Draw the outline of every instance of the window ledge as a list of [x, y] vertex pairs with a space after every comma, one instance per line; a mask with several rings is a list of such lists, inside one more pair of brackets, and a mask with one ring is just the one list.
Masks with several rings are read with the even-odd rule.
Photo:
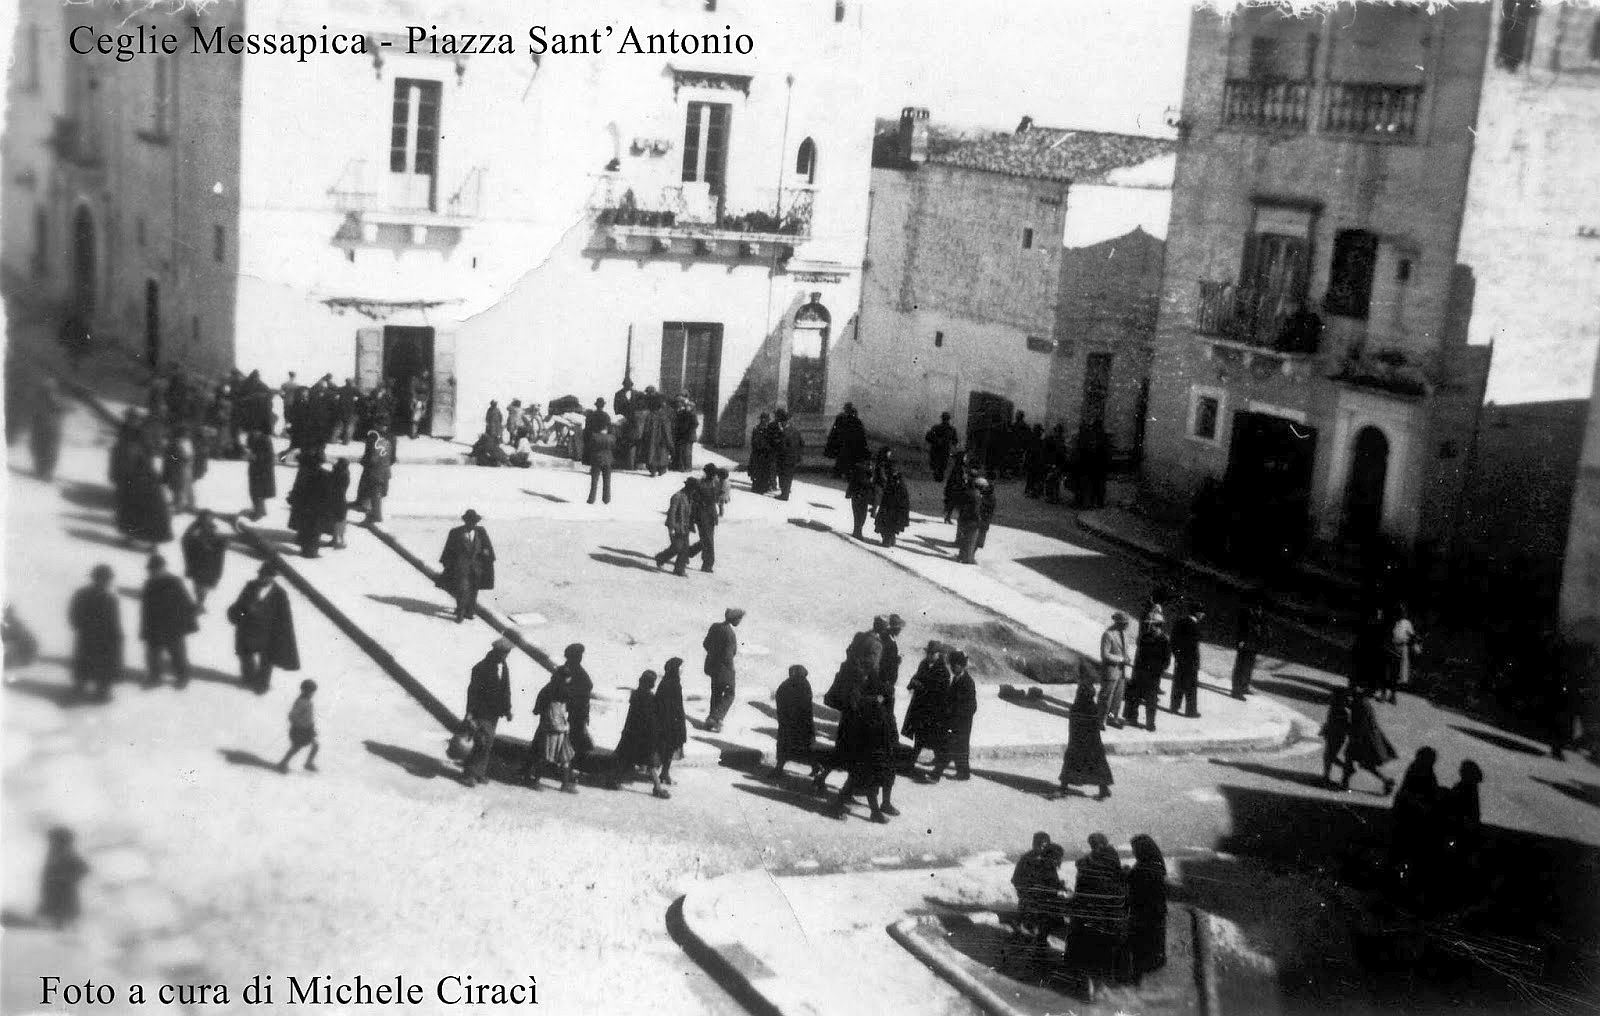
[[149, 144], [166, 146], [171, 143], [172, 137], [170, 133], [147, 130], [140, 130], [135, 132], [138, 139]]

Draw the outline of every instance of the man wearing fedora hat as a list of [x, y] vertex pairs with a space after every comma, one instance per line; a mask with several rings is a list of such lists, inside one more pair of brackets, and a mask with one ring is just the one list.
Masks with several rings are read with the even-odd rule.
[[1130, 619], [1123, 611], [1113, 611], [1111, 625], [1103, 632], [1100, 647], [1100, 683], [1097, 706], [1102, 730], [1108, 725], [1120, 728], [1124, 724], [1121, 716], [1130, 662], [1126, 634]]
[[456, 602], [454, 618], [458, 624], [475, 614], [479, 590], [493, 590], [495, 553], [487, 532], [478, 525], [482, 517], [469, 508], [462, 516], [463, 524], [450, 530], [440, 559], [443, 569], [439, 585], [454, 596]]
[[146, 688], [160, 684], [163, 676], [163, 655], [170, 659], [177, 688], [185, 687], [189, 679], [189, 667], [186, 646], [186, 636], [198, 630], [197, 610], [181, 578], [169, 571], [164, 558], [158, 554], [150, 556], [147, 565], [148, 577], [141, 595], [140, 639], [146, 643]]

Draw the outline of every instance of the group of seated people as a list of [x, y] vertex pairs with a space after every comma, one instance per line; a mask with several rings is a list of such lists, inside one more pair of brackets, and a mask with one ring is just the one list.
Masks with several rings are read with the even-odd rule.
[[1133, 983], [1166, 965], [1167, 873], [1163, 854], [1150, 835], [1135, 835], [1130, 844], [1135, 863], [1127, 869], [1105, 835], [1097, 832], [1088, 837], [1089, 852], [1076, 862], [1076, 878], [1070, 891], [1058, 871], [1065, 858], [1065, 849], [1043, 832], [1034, 833], [1032, 848], [1018, 861], [1011, 879], [1019, 900], [1018, 933], [1029, 936], [1036, 945], [1047, 949], [1050, 935], [1059, 933], [1065, 941], [1065, 963], [1081, 980], [1085, 996], [1092, 1001], [1099, 990], [1112, 983]]

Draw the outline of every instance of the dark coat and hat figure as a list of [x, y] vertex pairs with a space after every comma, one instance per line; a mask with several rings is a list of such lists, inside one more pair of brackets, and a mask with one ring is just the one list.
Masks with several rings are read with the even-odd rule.
[[736, 680], [734, 664], [738, 643], [735, 629], [746, 614], [741, 608], [730, 608], [725, 611], [724, 620], [711, 625], [702, 643], [706, 653], [704, 672], [710, 678], [711, 692], [706, 730], [719, 732], [736, 695]]
[[140, 638], [146, 644], [146, 688], [159, 684], [162, 678], [164, 656], [172, 665], [176, 686], [181, 689], [188, 684], [189, 670], [186, 640], [188, 636], [198, 630], [197, 609], [182, 579], [166, 569], [166, 560], [159, 555], [152, 555], [147, 566], [149, 576], [141, 593]]
[[509, 639], [502, 637], [495, 640], [488, 652], [471, 670], [466, 702], [465, 721], [473, 727], [474, 741], [473, 750], [463, 762], [464, 780], [468, 786], [475, 786], [487, 781], [488, 764], [492, 755], [498, 725], [501, 719], [510, 720], [512, 716], [511, 690], [507, 661], [512, 645]]
[[778, 726], [775, 762], [773, 772], [774, 777], [781, 775], [789, 761], [797, 761], [805, 764], [812, 761], [814, 748], [815, 732], [813, 689], [808, 679], [808, 671], [804, 666], [798, 664], [790, 666], [786, 678], [775, 691], [776, 715]]
[[264, 431], [251, 431], [246, 442], [248, 495], [252, 503], [251, 516], [256, 519], [262, 518], [266, 510], [266, 502], [277, 496], [275, 472], [276, 466], [276, 455], [271, 437]]
[[868, 440], [864, 425], [852, 403], [846, 403], [835, 419], [825, 442], [824, 455], [835, 460], [833, 472], [836, 477], [846, 477], [857, 462], [868, 459], [870, 455]]
[[131, 542], [155, 545], [172, 540], [171, 514], [163, 484], [147, 439], [136, 432], [125, 427], [112, 453], [112, 475], [117, 507], [116, 518], [119, 531]]
[[976, 683], [968, 669], [968, 660], [965, 653], [957, 651], [947, 657], [951, 678], [946, 695], [945, 728], [944, 743], [936, 753], [930, 778], [935, 781], [942, 778], [945, 768], [953, 762], [955, 780], [966, 780], [970, 778], [969, 766], [971, 735], [977, 707]]
[[553, 671], [549, 680], [536, 697], [534, 708], [538, 723], [529, 751], [523, 775], [536, 790], [541, 788], [541, 768], [547, 766], [556, 770], [561, 780], [560, 788], [564, 793], [578, 793], [572, 766], [576, 755], [571, 739], [570, 703], [574, 695], [570, 670], [563, 666]]
[[660, 682], [655, 692], [657, 753], [660, 765], [661, 782], [671, 786], [670, 766], [673, 760], [680, 757], [687, 740], [688, 725], [685, 712], [681, 679], [682, 658], [674, 657], [665, 662]]
[[294, 532], [302, 554], [307, 557], [316, 557], [324, 527], [324, 519], [330, 494], [330, 475], [323, 467], [324, 458], [320, 449], [309, 449], [301, 455], [294, 484], [288, 496], [290, 508], [288, 524]]
[[1168, 908], [1167, 870], [1162, 853], [1153, 838], [1146, 834], [1138, 834], [1130, 841], [1135, 862], [1127, 877], [1129, 922], [1126, 946], [1127, 972], [1136, 983], [1145, 975], [1165, 967], [1167, 960], [1166, 944]]
[[663, 799], [670, 798], [670, 793], [662, 786], [660, 774], [660, 738], [657, 731], [659, 719], [655, 687], [658, 677], [652, 669], [642, 673], [637, 686], [631, 693], [623, 728], [611, 761], [612, 767], [605, 782], [609, 789], [616, 789], [640, 767], [645, 768], [652, 783], [652, 796]]
[[479, 524], [481, 517], [471, 508], [462, 515], [463, 524], [449, 531], [440, 560], [442, 569], [439, 585], [454, 596], [456, 602], [454, 618], [458, 625], [476, 613], [478, 592], [493, 589], [495, 584], [495, 552], [488, 534]]
[[1070, 711], [1068, 740], [1059, 777], [1060, 790], [1052, 796], [1059, 798], [1067, 797], [1070, 787], [1089, 785], [1099, 787], [1098, 799], [1109, 798], [1113, 778], [1102, 739], [1100, 717], [1096, 696], [1098, 689], [1087, 673], [1081, 673], [1077, 685], [1077, 692]]
[[286, 591], [276, 583], [277, 568], [269, 562], [263, 565], [255, 578], [248, 582], [228, 611], [228, 618], [235, 626], [235, 650], [240, 659], [241, 683], [262, 695], [269, 689], [273, 670], [297, 671], [300, 667], [295, 627], [290, 602]]
[[1371, 704], [1371, 699], [1366, 693], [1357, 693], [1350, 702], [1350, 733], [1345, 745], [1345, 772], [1341, 787], [1348, 789], [1351, 776], [1356, 768], [1364, 769], [1382, 782], [1384, 796], [1391, 793], [1395, 782], [1381, 772], [1382, 766], [1399, 756], [1379, 725]]
[[212, 512], [203, 508], [182, 536], [181, 543], [185, 575], [192, 581], [197, 608], [203, 612], [206, 598], [219, 584], [223, 573], [228, 539], [217, 527]]
[[944, 657], [949, 648], [937, 640], [931, 640], [925, 648], [925, 655], [908, 683], [910, 698], [901, 729], [902, 734], [913, 742], [913, 763], [923, 750], [940, 751], [944, 743], [947, 725], [947, 709], [946, 702], [950, 681], [950, 673]]
[[898, 467], [891, 465], [886, 471], [875, 517], [874, 528], [879, 534], [884, 547], [894, 547], [897, 536], [910, 526], [910, 494], [903, 475]]
[[113, 574], [111, 567], [101, 564], [91, 571], [91, 584], [78, 590], [69, 603], [69, 622], [74, 631], [75, 639], [72, 674], [74, 683], [80, 694], [92, 693], [101, 700], [109, 699], [111, 686], [122, 675], [124, 642], [119, 603], [111, 585]]
[[1090, 853], [1078, 861], [1066, 955], [1068, 965], [1084, 978], [1087, 997], [1092, 1001], [1100, 989], [1114, 977], [1128, 932], [1128, 884], [1119, 857], [1104, 834], [1096, 832], [1089, 836]]

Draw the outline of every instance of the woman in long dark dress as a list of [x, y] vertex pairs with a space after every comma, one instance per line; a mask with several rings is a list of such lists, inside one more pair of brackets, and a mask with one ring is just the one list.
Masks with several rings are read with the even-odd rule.
[[1070, 713], [1068, 741], [1059, 778], [1060, 789], [1050, 795], [1053, 800], [1069, 796], [1069, 787], [1093, 785], [1098, 787], [1097, 801], [1109, 798], [1113, 781], [1101, 735], [1100, 720], [1096, 697], [1097, 689], [1091, 681], [1080, 679]]
[[288, 497], [290, 507], [289, 526], [295, 532], [298, 545], [304, 557], [317, 557], [323, 529], [324, 505], [327, 487], [327, 476], [321, 468], [323, 460], [321, 452], [311, 448], [302, 454], [294, 484]]
[[1153, 838], [1146, 834], [1139, 834], [1130, 841], [1135, 863], [1128, 875], [1128, 898], [1129, 920], [1126, 950], [1128, 972], [1136, 983], [1143, 975], [1161, 969], [1167, 963], [1166, 942], [1167, 918], [1167, 871], [1162, 853]]
[[901, 732], [912, 742], [914, 750], [911, 759], [913, 767], [924, 750], [931, 750], [936, 756], [943, 748], [947, 725], [946, 700], [950, 682], [950, 674], [944, 658], [947, 647], [937, 640], [930, 640], [925, 649], [925, 656], [907, 685], [910, 697]]
[[216, 527], [212, 511], [202, 508], [184, 534], [181, 543], [186, 575], [193, 583], [196, 606], [203, 614], [207, 595], [221, 582], [228, 539]]
[[673, 759], [680, 757], [687, 740], [687, 728], [680, 674], [683, 659], [674, 656], [666, 662], [661, 680], [655, 694], [657, 717], [655, 730], [660, 781], [667, 785], [673, 784], [670, 769]]
[[[893, 716], [883, 696], [858, 692], [856, 700], [841, 718], [841, 739], [839, 756], [847, 771], [847, 779], [840, 789], [832, 811], [834, 817], [843, 818], [846, 813], [847, 803], [854, 793], [866, 793], [869, 805], [871, 822], [885, 825], [889, 820], [880, 803], [880, 793], [891, 786], [894, 774], [896, 734]], [[848, 734], [843, 731], [847, 722], [851, 728]]]
[[884, 547], [893, 547], [897, 536], [909, 526], [910, 516], [910, 495], [903, 476], [898, 468], [891, 462], [887, 463], [874, 525], [875, 531], [879, 533]]
[[814, 693], [808, 679], [808, 671], [804, 666], [796, 664], [789, 668], [788, 675], [775, 692], [776, 714], [778, 729], [775, 763], [772, 775], [775, 779], [783, 773], [788, 762], [794, 760], [806, 765], [813, 760], [815, 732], [814, 713]]
[[637, 687], [631, 694], [627, 714], [606, 782], [607, 789], [618, 789], [622, 781], [630, 777], [636, 767], [645, 767], [652, 782], [652, 795], [665, 800], [671, 796], [661, 785], [659, 770], [659, 738], [656, 731], [658, 715], [654, 691], [657, 677], [653, 670], [646, 670], [642, 674]]
[[335, 463], [331, 472], [325, 480], [326, 487], [322, 504], [322, 515], [324, 522], [324, 532], [332, 537], [332, 546], [339, 550], [346, 546], [345, 538], [349, 506], [350, 462], [342, 458]]
[[1397, 753], [1377, 722], [1368, 694], [1362, 692], [1353, 697], [1350, 708], [1350, 734], [1345, 746], [1345, 770], [1340, 789], [1348, 790], [1353, 770], [1358, 767], [1365, 770], [1382, 782], [1384, 797], [1393, 792], [1395, 782], [1381, 771], [1382, 766], [1396, 758]]
[[136, 543], [158, 544], [172, 540], [171, 512], [161, 478], [153, 458], [142, 441], [136, 438], [126, 459], [122, 481], [122, 496], [125, 500], [125, 513], [118, 521], [125, 538]]
[[277, 497], [275, 476], [276, 456], [271, 437], [264, 431], [252, 431], [246, 441], [248, 493], [252, 504], [250, 516], [258, 520], [265, 515], [267, 501]]
[[1096, 832], [1089, 836], [1090, 853], [1078, 861], [1066, 955], [1069, 966], [1080, 973], [1086, 981], [1086, 996], [1092, 1002], [1099, 989], [1114, 977], [1119, 956], [1127, 936], [1128, 902], [1126, 877], [1117, 854], [1104, 834]]

